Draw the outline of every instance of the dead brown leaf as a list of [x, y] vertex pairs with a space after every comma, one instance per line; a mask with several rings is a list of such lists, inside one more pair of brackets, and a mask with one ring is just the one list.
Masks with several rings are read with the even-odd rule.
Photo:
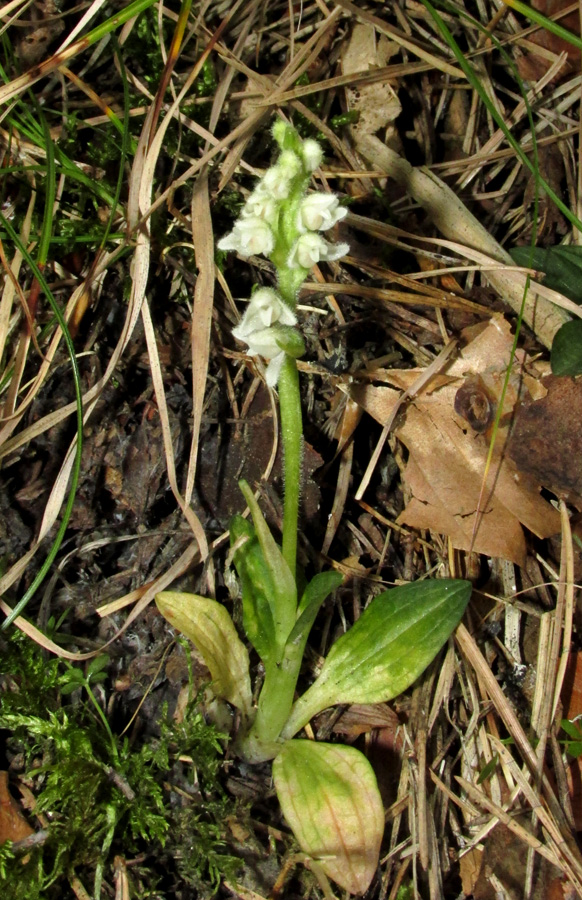
[[522, 404], [518, 411], [508, 448], [509, 454], [521, 472], [527, 474], [568, 502], [582, 510], [582, 432], [580, 426], [582, 419], [582, 381], [567, 377], [549, 376], [542, 381], [548, 395], [540, 399]]
[[[449, 535], [454, 547], [510, 560], [522, 566], [527, 553], [523, 525], [542, 539], [560, 531], [560, 514], [541, 497], [535, 479], [519, 473], [514, 463], [504, 454], [510, 416], [519, 397], [540, 396], [539, 379], [524, 369], [527, 361], [521, 351], [516, 355], [502, 413], [501, 426], [497, 435], [486, 489], [481, 502], [481, 515], [475, 531], [475, 521], [490, 441], [489, 431], [473, 430], [470, 416], [465, 418], [455, 411], [455, 401], [459, 390], [479, 376], [486, 397], [493, 406], [498, 402], [513, 343], [509, 325], [502, 317], [495, 317], [487, 325], [465, 330], [463, 337], [468, 341], [457, 359], [446, 368], [446, 373], [435, 377], [409, 402], [402, 420], [396, 424], [395, 433], [410, 451], [404, 478], [412, 497], [397, 523]], [[350, 396], [383, 425], [388, 420], [403, 391], [410, 387], [419, 376], [419, 370], [395, 370], [384, 373], [395, 388], [359, 384], [350, 390]], [[481, 411], [480, 403], [475, 402], [477, 411]]]
[[8, 841], [16, 842], [22, 840], [35, 832], [30, 826], [21, 811], [19, 805], [10, 792], [8, 785], [8, 773], [4, 771], [0, 771], [0, 845]]

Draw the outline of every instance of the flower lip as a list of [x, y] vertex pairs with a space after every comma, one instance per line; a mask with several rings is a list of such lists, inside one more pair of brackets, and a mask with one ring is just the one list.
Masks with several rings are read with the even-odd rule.
[[347, 215], [347, 208], [339, 206], [339, 198], [333, 194], [319, 192], [308, 195], [301, 202], [298, 213], [297, 226], [300, 230], [320, 231], [329, 229]]
[[300, 268], [309, 269], [321, 261], [335, 261], [349, 252], [349, 245], [345, 243], [332, 244], [328, 242], [318, 234], [314, 232], [306, 232], [300, 236], [291, 251], [287, 260], [287, 265], [291, 268]]
[[259, 254], [269, 255], [272, 251], [275, 243], [273, 233], [267, 222], [256, 216], [251, 216], [238, 219], [235, 223], [231, 232], [222, 238], [217, 245], [219, 250], [234, 250], [244, 257]]

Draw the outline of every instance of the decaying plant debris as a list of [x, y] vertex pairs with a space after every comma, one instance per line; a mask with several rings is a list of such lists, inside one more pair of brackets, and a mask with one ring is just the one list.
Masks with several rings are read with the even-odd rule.
[[[517, 245], [579, 244], [579, 51], [538, 39], [530, 22], [499, 3], [439, 6], [439, 12], [523, 154], [516, 154], [423, 3], [210, 3], [170, 7], [144, 0], [102, 8], [13, 1], [3, 7], [1, 287], [0, 606], [5, 615], [30, 600], [1, 638], [6, 660], [1, 682], [9, 736], [0, 783], [0, 839], [16, 842], [0, 851], [7, 896], [17, 896], [28, 867], [61, 859], [43, 896], [187, 897], [319, 897], [322, 890], [272, 800], [269, 768], [212, 767], [233, 717], [203, 692], [208, 677], [198, 656], [167, 630], [150, 601], [170, 586], [215, 597], [241, 615], [227, 547], [229, 517], [244, 510], [236, 482], [242, 476], [255, 488], [272, 527], [281, 525], [281, 470], [276, 395], [266, 387], [262, 362], [246, 357], [231, 335], [252, 284], [272, 285], [273, 271], [265, 259], [238, 260], [215, 249], [274, 154], [269, 126], [277, 115], [324, 143], [325, 159], [313, 187], [338, 192], [349, 211], [334, 236], [351, 247], [342, 261], [321, 264], [301, 292], [299, 309], [309, 349], [301, 363], [306, 440], [300, 560], [311, 574], [330, 564], [347, 578], [333, 601], [325, 605], [311, 641], [311, 668], [302, 674], [306, 688], [331, 644], [384, 586], [437, 575], [472, 579], [474, 598], [454, 640], [409, 693], [388, 704], [335, 710], [312, 721], [308, 736], [355, 743], [372, 761], [383, 795], [387, 819], [381, 863], [368, 897], [582, 896], [580, 756], [573, 721], [581, 713], [577, 584], [580, 580], [579, 381], [547, 377], [552, 336], [579, 308], [538, 279], [525, 298], [517, 349], [512, 345], [530, 272], [514, 265], [507, 251]], [[84, 731], [92, 745], [83, 758], [105, 785], [93, 808], [107, 822], [105, 794], [124, 815], [131, 805], [131, 753], [149, 772], [144, 785], [160, 816], [127, 841], [122, 830], [105, 830], [82, 853], [71, 844], [55, 855], [44, 767], [56, 764]], [[181, 731], [186, 708], [199, 712], [197, 733]], [[200, 842], [195, 864], [188, 866], [188, 827]], [[113, 744], [105, 742], [95, 704], [110, 725]], [[42, 580], [38, 574], [57, 538], [56, 554]], [[163, 818], [179, 824], [164, 837]]]

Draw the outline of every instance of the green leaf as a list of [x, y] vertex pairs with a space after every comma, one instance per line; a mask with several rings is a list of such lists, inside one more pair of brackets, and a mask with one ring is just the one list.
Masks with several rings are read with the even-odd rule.
[[94, 680], [95, 676], [103, 672], [109, 662], [109, 654], [101, 654], [92, 660], [87, 667], [86, 674], [87, 681]]
[[299, 605], [299, 616], [286, 644], [284, 656], [284, 665], [288, 668], [294, 668], [299, 671], [306, 643], [317, 614], [322, 604], [332, 591], [341, 584], [343, 577], [340, 573], [333, 571], [316, 574], [306, 588]]
[[582, 730], [579, 725], [575, 721], [571, 721], [567, 719], [562, 719], [560, 724], [562, 729], [572, 738], [579, 741], [582, 740]]
[[582, 320], [576, 319], [562, 325], [553, 339], [551, 351], [551, 367], [554, 375], [563, 376], [574, 376], [582, 374]]
[[252, 702], [248, 651], [238, 636], [233, 622], [227, 610], [219, 602], [194, 594], [168, 591], [157, 594], [155, 599], [159, 610], [168, 622], [193, 642], [201, 653], [212, 676], [214, 693], [228, 701], [246, 715], [250, 713]]
[[499, 759], [498, 755], [495, 753], [491, 760], [488, 761], [483, 767], [480, 772], [477, 780], [477, 784], [479, 785], [486, 781], [494, 772], [496, 770]]
[[517, 247], [510, 250], [511, 257], [519, 265], [534, 268], [545, 273], [544, 285], [560, 292], [576, 303], [582, 304], [582, 246], [558, 246], [543, 248]]
[[232, 547], [242, 539], [247, 538], [235, 552], [233, 558], [236, 569], [241, 582], [243, 610], [243, 624], [246, 635], [257, 652], [266, 668], [278, 662], [275, 627], [271, 606], [274, 590], [270, 571], [266, 564], [253, 526], [241, 516], [235, 516], [230, 522], [230, 537]]
[[309, 689], [296, 703], [282, 733], [284, 739], [290, 738], [316, 714], [329, 706], [344, 703], [379, 703], [395, 697], [411, 685], [431, 662], [459, 622], [471, 595], [471, 585], [468, 581], [444, 579], [417, 582], [394, 588], [376, 597], [348, 632], [341, 636], [331, 648], [319, 677]]
[[273, 764], [273, 774], [276, 791], [283, 813], [303, 851], [317, 861], [325, 873], [341, 887], [353, 894], [365, 893], [377, 869], [381, 842], [384, 829], [384, 811], [373, 769], [364, 755], [352, 747], [300, 740], [286, 742]]
[[315, 575], [306, 587], [299, 604], [298, 611], [298, 615], [300, 616], [315, 604], [317, 605], [317, 612], [326, 598], [343, 582], [343, 576], [338, 572], [332, 570]]
[[273, 586], [273, 595], [269, 598], [274, 624], [279, 659], [281, 659], [287, 639], [295, 623], [297, 611], [297, 593], [295, 579], [283, 557], [280, 549], [276, 543], [247, 482], [240, 480], [239, 485], [251, 512], [257, 536], [263, 555], [264, 561], [269, 570]]

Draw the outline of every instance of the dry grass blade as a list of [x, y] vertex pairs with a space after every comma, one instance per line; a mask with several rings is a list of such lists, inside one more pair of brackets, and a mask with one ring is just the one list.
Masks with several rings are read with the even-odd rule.
[[[439, 230], [448, 238], [499, 261], [511, 265], [511, 257], [469, 211], [450, 188], [427, 169], [413, 167], [376, 137], [370, 135], [358, 141], [358, 149], [375, 167], [379, 167], [401, 185], [424, 207]], [[540, 296], [536, 296], [537, 286], [532, 285], [526, 296], [523, 315], [524, 321], [530, 326], [544, 346], [551, 347], [554, 336], [566, 319], [556, 307]], [[517, 313], [524, 302], [525, 278], [514, 271], [510, 273], [489, 270], [487, 278]]]
[[[456, 634], [456, 639], [467, 660], [475, 671], [482, 687], [492, 700], [499, 715], [520, 752], [532, 776], [536, 777], [538, 770], [538, 759], [516, 715], [495, 678], [486, 660], [481, 653], [474, 640], [464, 625], [459, 625]], [[582, 872], [582, 857], [566, 821], [560, 804], [545, 776], [542, 781], [543, 796], [555, 823], [553, 827], [557, 837], [557, 841], [569, 866], [573, 865]], [[539, 807], [539, 800], [536, 799], [535, 806]], [[514, 777], [518, 778], [514, 770]]]
[[190, 456], [185, 494], [185, 501], [189, 504], [194, 488], [199, 439], [210, 350], [210, 337], [215, 284], [214, 267], [214, 246], [212, 222], [210, 211], [207, 176], [203, 172], [198, 177], [192, 196], [192, 231], [198, 275], [195, 287], [191, 331], [193, 419]]

